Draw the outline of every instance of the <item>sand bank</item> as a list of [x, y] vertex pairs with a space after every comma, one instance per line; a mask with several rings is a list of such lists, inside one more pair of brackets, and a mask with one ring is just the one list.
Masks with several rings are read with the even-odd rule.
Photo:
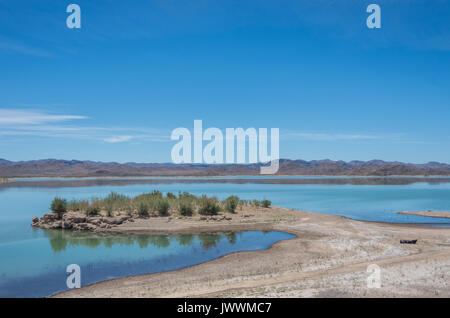
[[398, 214], [413, 215], [428, 217], [439, 218], [450, 218], [450, 212], [442, 211], [400, 211], [402, 212], [398, 212]]
[[[202, 264], [176, 271], [138, 276], [107, 281], [56, 295], [55, 297], [257, 297], [443, 297], [450, 297], [450, 229], [433, 228], [357, 221], [338, 216], [312, 213], [274, 207], [269, 209], [257, 208], [250, 212], [239, 212], [229, 220], [203, 220], [192, 218], [150, 218], [120, 225], [110, 231], [124, 233], [153, 233], [208, 232], [255, 229], [286, 231], [298, 236], [294, 239], [278, 242], [268, 250], [236, 253]], [[367, 266], [376, 263], [381, 269], [381, 288], [367, 288]], [[399, 244], [400, 239], [419, 239], [416, 245]]]

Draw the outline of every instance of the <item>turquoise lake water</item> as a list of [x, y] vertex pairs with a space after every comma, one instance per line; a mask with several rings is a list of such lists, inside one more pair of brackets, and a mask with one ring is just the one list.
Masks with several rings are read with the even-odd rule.
[[231, 253], [239, 251], [250, 251], [267, 249], [277, 241], [296, 237], [290, 234], [274, 231], [267, 232], [259, 231], [249, 231], [220, 234], [190, 235], [154, 235], [150, 236], [142, 235], [133, 236], [125, 235], [101, 235], [89, 233], [82, 234], [68, 231], [55, 231], [33, 230], [33, 239], [0, 244], [0, 253], [2, 257], [2, 263], [0, 267], [0, 297], [42, 297], [67, 289], [66, 284], [67, 275], [66, 269], [69, 264], [76, 264], [80, 266], [81, 272], [81, 285], [85, 286], [97, 282], [115, 278], [174, 270], [201, 263]]
[[241, 183], [232, 179], [221, 182], [210, 182], [206, 179], [181, 182], [177, 180], [141, 180], [135, 184], [131, 181], [125, 184], [117, 184], [111, 180], [98, 184], [81, 180], [76, 183], [59, 179], [56, 186], [53, 181], [11, 183], [0, 187], [0, 297], [33, 297], [46, 296], [65, 288], [66, 266], [70, 264], [80, 264], [82, 272], [82, 285], [112, 278], [177, 269], [207, 261], [237, 251], [266, 249], [279, 240], [293, 238], [289, 233], [250, 231], [230, 234], [191, 236], [105, 236], [35, 229], [30, 226], [32, 216], [40, 216], [47, 211], [51, 200], [56, 196], [72, 199], [88, 199], [94, 196], [105, 196], [112, 191], [132, 196], [157, 189], [163, 192], [187, 191], [197, 195], [206, 194], [223, 199], [232, 194], [236, 194], [243, 199], [270, 199], [274, 205], [322, 213], [337, 214], [360, 220], [408, 223], [430, 223], [440, 226], [450, 226], [450, 219], [427, 218], [418, 216], [399, 215], [395, 213], [404, 210], [437, 210], [450, 211], [450, 182], [418, 182], [394, 185], [378, 184], [296, 184], [260, 183], [249, 180]]

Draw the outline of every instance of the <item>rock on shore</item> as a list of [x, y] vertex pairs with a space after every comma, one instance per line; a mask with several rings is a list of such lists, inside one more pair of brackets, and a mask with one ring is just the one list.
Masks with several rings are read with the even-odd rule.
[[34, 217], [32, 219], [32, 226], [44, 229], [63, 229], [79, 231], [97, 231], [106, 230], [129, 221], [133, 221], [130, 217], [126, 216], [111, 217], [95, 216], [88, 217], [83, 214], [75, 212], [67, 212], [60, 219], [57, 213], [50, 213], [44, 214], [42, 218]]

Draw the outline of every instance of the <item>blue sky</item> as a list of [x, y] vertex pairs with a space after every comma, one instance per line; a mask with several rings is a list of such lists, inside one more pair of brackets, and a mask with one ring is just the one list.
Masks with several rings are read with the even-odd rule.
[[[174, 141], [169, 138], [172, 130], [178, 127], [193, 128], [193, 119], [202, 119], [204, 127], [280, 128], [280, 154], [281, 158], [304, 159], [364, 160], [377, 159], [422, 162], [433, 161], [450, 162], [450, 1], [370, 1], [218, 0], [98, 1], [0, 0], [0, 159], [21, 160], [52, 158], [128, 162], [168, 162]], [[79, 3], [82, 13], [82, 28], [78, 30], [66, 28], [66, 6], [71, 3]], [[366, 6], [375, 2], [381, 6], [382, 29], [366, 28]]]

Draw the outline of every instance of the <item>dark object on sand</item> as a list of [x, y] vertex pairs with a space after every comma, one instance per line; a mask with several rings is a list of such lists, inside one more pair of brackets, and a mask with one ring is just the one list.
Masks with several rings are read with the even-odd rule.
[[400, 240], [400, 243], [403, 244], [416, 244], [417, 240], [417, 239], [415, 240]]

